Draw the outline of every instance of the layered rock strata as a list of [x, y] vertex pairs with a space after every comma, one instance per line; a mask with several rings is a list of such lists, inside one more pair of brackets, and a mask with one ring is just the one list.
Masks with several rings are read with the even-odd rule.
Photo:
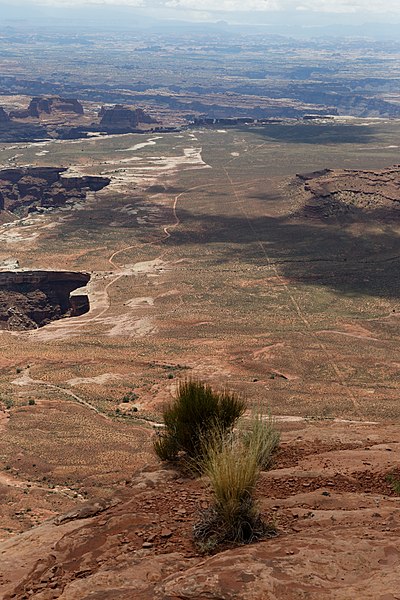
[[91, 276], [87, 273], [62, 271], [19, 271], [0, 271], [0, 329], [16, 331], [35, 329], [63, 317], [82, 315], [89, 310], [89, 301], [87, 295], [70, 296], [72, 291], [85, 286], [89, 281]]
[[388, 168], [377, 170], [351, 170], [341, 169], [333, 170], [327, 169], [310, 173], [297, 175], [297, 180], [306, 196], [304, 211], [305, 216], [315, 218], [343, 217], [348, 218], [356, 217], [361, 218], [375, 217], [386, 218], [398, 218], [400, 214], [400, 166], [396, 165]]
[[89, 176], [76, 176], [70, 177], [65, 175], [67, 169], [50, 167], [25, 167], [0, 170], [0, 209], [22, 216], [34, 211], [64, 206], [79, 201], [84, 201], [88, 191], [98, 191], [110, 184], [110, 179], [105, 177]]

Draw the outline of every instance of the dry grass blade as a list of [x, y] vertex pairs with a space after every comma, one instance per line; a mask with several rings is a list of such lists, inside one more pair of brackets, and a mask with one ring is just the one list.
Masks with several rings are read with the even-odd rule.
[[250, 452], [258, 454], [258, 459], [259, 465], [262, 470], [266, 470], [270, 468], [272, 464], [274, 454], [279, 447], [280, 437], [280, 433], [276, 428], [274, 418], [269, 414], [265, 414], [261, 408], [256, 408], [253, 413], [249, 421], [242, 425], [242, 436], [243, 442]]

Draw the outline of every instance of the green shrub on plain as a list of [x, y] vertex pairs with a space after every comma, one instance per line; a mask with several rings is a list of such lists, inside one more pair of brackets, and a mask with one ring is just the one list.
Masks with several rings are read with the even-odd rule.
[[245, 413], [246, 405], [244, 400], [235, 394], [227, 392], [216, 392], [208, 385], [200, 381], [188, 380], [179, 383], [175, 399], [164, 408], [163, 415], [165, 429], [159, 433], [154, 443], [154, 449], [161, 460], [176, 460], [180, 454], [196, 465], [201, 465], [205, 447], [207, 447], [207, 440], [212, 438], [216, 429], [220, 432], [230, 432], [238, 420]]

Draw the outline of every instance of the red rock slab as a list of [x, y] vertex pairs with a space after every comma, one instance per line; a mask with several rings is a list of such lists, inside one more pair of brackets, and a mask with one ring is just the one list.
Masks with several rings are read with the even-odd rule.
[[299, 535], [290, 542], [284, 538], [225, 552], [189, 569], [181, 574], [174, 574], [155, 590], [154, 600], [290, 600], [381, 600], [394, 597], [393, 590], [399, 590], [400, 578], [400, 552], [397, 536], [383, 532], [372, 532], [365, 528], [354, 529], [346, 532], [341, 528], [331, 528], [318, 534]]

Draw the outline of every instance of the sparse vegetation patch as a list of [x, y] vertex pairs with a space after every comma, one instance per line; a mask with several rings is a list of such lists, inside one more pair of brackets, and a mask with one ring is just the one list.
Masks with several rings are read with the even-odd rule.
[[180, 458], [196, 472], [205, 474], [209, 478], [213, 494], [213, 503], [202, 514], [200, 520], [194, 527], [194, 537], [197, 547], [203, 552], [210, 552], [224, 543], [249, 543], [263, 537], [275, 534], [275, 528], [262, 520], [254, 495], [256, 483], [261, 469], [269, 468], [280, 438], [271, 416], [267, 416], [260, 410], [254, 411], [250, 420], [233, 429], [246, 410], [246, 402], [235, 394], [226, 392], [219, 393], [214, 391], [207, 384], [196, 381], [184, 381], [179, 384], [177, 394], [173, 402], [165, 408], [163, 413], [165, 429], [157, 434], [154, 444], [155, 451], [162, 461], [172, 461]]
[[387, 480], [390, 484], [394, 492], [398, 495], [400, 495], [400, 473], [389, 473], [387, 476]]

